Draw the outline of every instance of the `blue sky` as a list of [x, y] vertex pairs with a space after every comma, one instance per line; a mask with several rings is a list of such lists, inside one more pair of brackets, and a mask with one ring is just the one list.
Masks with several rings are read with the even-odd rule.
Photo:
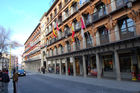
[[[45, 11], [46, 13], [50, 6], [50, 4], [49, 4], [51, 0], [1, 0], [0, 3], [0, 25], [7, 29], [7, 30], [10, 29], [11, 31], [11, 40], [15, 40], [20, 43], [23, 44], [25, 44], [24, 43], [32, 32], [39, 22], [40, 19], [44, 13]], [[23, 51], [23, 48], [13, 50], [13, 53], [17, 54], [22, 51]]]

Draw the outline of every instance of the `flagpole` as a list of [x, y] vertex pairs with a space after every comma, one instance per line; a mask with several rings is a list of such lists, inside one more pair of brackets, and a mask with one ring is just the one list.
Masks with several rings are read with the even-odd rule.
[[9, 66], [9, 75], [11, 79], [11, 44], [10, 47], [10, 55]]

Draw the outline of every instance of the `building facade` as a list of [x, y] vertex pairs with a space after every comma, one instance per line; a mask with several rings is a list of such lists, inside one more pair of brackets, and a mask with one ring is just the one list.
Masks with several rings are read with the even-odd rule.
[[40, 67], [41, 63], [41, 58], [40, 43], [40, 25], [39, 23], [27, 40], [24, 45], [25, 46], [25, 50], [23, 54], [23, 61], [25, 62], [24, 69], [27, 71], [33, 72], [37, 72]]
[[[53, 4], [49, 10], [43, 15], [40, 21], [41, 37], [41, 46], [40, 50], [41, 56], [41, 66], [45, 66], [46, 70], [51, 73], [70, 75], [77, 76], [81, 76], [88, 77], [86, 76], [101, 78], [111, 78], [119, 80], [124, 79], [132, 79], [133, 77], [132, 72], [136, 73], [136, 75], [140, 74], [140, 5], [140, 0], [55, 0]], [[56, 37], [53, 32], [55, 30], [57, 34]], [[75, 33], [73, 38], [73, 32], [73, 28]]]

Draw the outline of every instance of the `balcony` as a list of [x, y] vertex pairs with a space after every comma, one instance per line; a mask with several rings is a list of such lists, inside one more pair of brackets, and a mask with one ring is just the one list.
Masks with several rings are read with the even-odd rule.
[[65, 33], [65, 37], [67, 37], [71, 34], [70, 29], [66, 29], [68, 30], [64, 31]]
[[70, 12], [66, 13], [62, 16], [64, 17], [63, 21], [67, 19], [69, 17], [70, 13], [68, 13]]
[[79, 22], [75, 22], [74, 24], [74, 28], [75, 32], [80, 30], [81, 29], [80, 24]]
[[134, 37], [136, 36], [136, 27], [134, 26], [132, 26], [121, 30], [120, 33], [120, 39], [122, 40]]
[[58, 20], [58, 24], [59, 26], [62, 22], [62, 18]]
[[90, 15], [89, 15], [85, 17], [85, 25], [87, 26], [91, 24], [92, 23], [92, 19], [91, 19]]
[[96, 12], [93, 14], [93, 22], [97, 21], [98, 20], [106, 15], [106, 9], [105, 8], [101, 8], [103, 9], [99, 9], [101, 10]]
[[76, 44], [76, 51], [80, 50], [80, 45]]
[[74, 7], [72, 7], [70, 11], [71, 11], [71, 15], [78, 11], [78, 7], [76, 6]]
[[107, 34], [105, 35], [101, 35], [100, 38], [100, 43], [103, 44], [109, 43], [109, 35]]

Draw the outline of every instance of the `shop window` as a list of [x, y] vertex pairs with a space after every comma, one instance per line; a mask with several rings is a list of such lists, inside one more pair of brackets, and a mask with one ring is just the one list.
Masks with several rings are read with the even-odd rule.
[[131, 56], [124, 56], [120, 57], [120, 70], [121, 72], [125, 72], [130, 73], [131, 71]]
[[112, 56], [103, 56], [104, 67], [104, 71], [107, 72], [112, 72], [113, 70], [113, 61]]

